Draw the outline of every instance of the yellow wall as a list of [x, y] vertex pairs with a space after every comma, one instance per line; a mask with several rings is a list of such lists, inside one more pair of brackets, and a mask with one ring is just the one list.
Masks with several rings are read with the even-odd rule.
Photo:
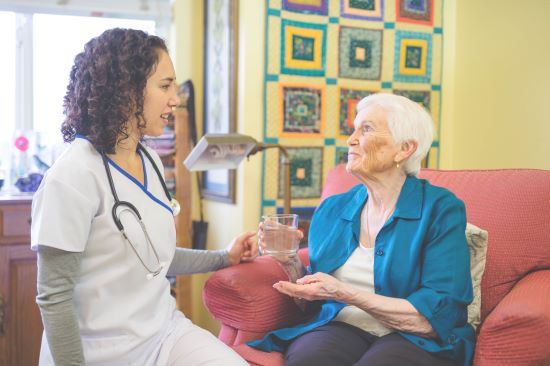
[[[264, 1], [241, 0], [239, 4], [238, 79], [237, 131], [252, 136], [258, 140], [262, 141], [263, 111], [263, 92], [265, 5]], [[237, 170], [236, 204], [220, 203], [204, 200], [204, 214], [209, 223], [208, 240], [208, 249], [224, 249], [233, 237], [243, 231], [256, 230], [260, 213], [261, 181], [261, 153], [243, 162]], [[179, 81], [184, 81], [191, 78], [195, 84], [197, 120], [200, 124], [202, 120], [203, 66], [203, 1], [176, 0], [173, 5], [174, 15], [174, 29], [176, 69]], [[209, 275], [194, 275], [193, 280], [193, 311], [192, 320], [200, 326], [208, 329], [217, 334], [219, 326], [207, 312], [202, 302], [202, 286]], [[198, 218], [198, 195], [194, 187], [193, 216]]]
[[550, 32], [550, 0], [531, 0], [519, 3], [511, 0], [445, 0], [444, 35], [445, 48], [444, 61], [442, 136], [441, 168], [453, 169], [464, 168], [535, 168], [550, 169], [550, 115], [547, 110], [550, 93], [550, 43], [548, 39]]
[[[550, 30], [550, 0], [529, 0], [518, 6], [515, 0], [445, 0], [444, 29], [444, 75], [443, 83], [441, 153], [440, 167], [445, 169], [527, 167], [550, 169], [550, 119], [546, 110], [550, 94], [550, 67], [546, 64], [550, 56], [550, 44], [547, 40]], [[238, 78], [238, 131], [262, 140], [265, 15], [265, 1], [240, 0], [239, 13]], [[240, 165], [238, 170], [236, 204], [232, 205], [205, 201], [205, 215], [209, 223], [208, 246], [212, 249], [223, 248], [238, 232], [256, 229], [260, 211], [261, 153]], [[202, 122], [203, 1], [174, 0], [174, 22], [176, 68], [180, 82], [191, 78], [195, 84], [197, 119]], [[207, 275], [195, 275], [194, 280], [194, 304], [192, 321], [216, 334], [219, 327], [202, 305], [202, 287]], [[198, 218], [197, 195], [195, 190], [192, 213]]]

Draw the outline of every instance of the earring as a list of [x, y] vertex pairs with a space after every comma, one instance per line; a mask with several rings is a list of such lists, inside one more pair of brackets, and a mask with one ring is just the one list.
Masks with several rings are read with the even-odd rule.
[[399, 168], [400, 166], [399, 162], [396, 162], [396, 168]]

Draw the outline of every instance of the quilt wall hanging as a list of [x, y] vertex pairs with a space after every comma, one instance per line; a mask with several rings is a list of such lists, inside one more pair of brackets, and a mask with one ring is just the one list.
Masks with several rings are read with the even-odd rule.
[[[337, 164], [347, 160], [346, 140], [352, 130], [356, 104], [363, 97], [375, 92], [391, 92], [409, 97], [429, 109], [434, 121], [434, 141], [425, 165], [437, 169], [439, 158], [439, 142], [442, 64], [442, 0], [266, 0], [266, 19], [264, 95], [264, 143], [278, 143], [288, 148], [291, 161], [291, 180], [292, 212], [299, 214], [305, 228], [319, 200], [327, 172]], [[264, 151], [262, 166], [262, 195], [261, 214], [282, 212], [283, 174], [278, 148]]]

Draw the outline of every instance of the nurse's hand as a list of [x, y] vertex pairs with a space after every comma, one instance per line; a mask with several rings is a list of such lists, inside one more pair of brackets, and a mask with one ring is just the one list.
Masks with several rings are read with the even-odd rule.
[[229, 257], [231, 265], [235, 265], [241, 262], [245, 262], [250, 261], [257, 257], [258, 253], [258, 246], [257, 242], [253, 238], [256, 234], [256, 232], [251, 231], [249, 232], [245, 232], [239, 235], [233, 239], [229, 245], [228, 249]]

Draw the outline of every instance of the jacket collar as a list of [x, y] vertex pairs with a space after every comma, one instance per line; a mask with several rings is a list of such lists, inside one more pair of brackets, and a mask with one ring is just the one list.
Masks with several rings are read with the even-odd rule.
[[368, 192], [365, 186], [361, 184], [361, 186], [356, 192], [350, 201], [346, 205], [346, 206], [342, 212], [341, 218], [348, 221], [353, 221], [356, 216], [360, 214], [361, 210], [365, 203], [368, 197]]
[[[407, 176], [397, 201], [393, 216], [408, 219], [419, 219], [421, 216], [422, 207], [424, 199], [424, 193], [421, 182], [419, 179], [413, 176]], [[341, 215], [341, 219], [349, 221], [355, 221], [360, 213], [368, 197], [368, 192], [365, 186], [363, 185], [358, 190], [346, 206]]]
[[414, 176], [407, 176], [406, 180], [399, 196], [393, 216], [408, 219], [420, 219], [424, 200], [424, 191], [422, 182]]

